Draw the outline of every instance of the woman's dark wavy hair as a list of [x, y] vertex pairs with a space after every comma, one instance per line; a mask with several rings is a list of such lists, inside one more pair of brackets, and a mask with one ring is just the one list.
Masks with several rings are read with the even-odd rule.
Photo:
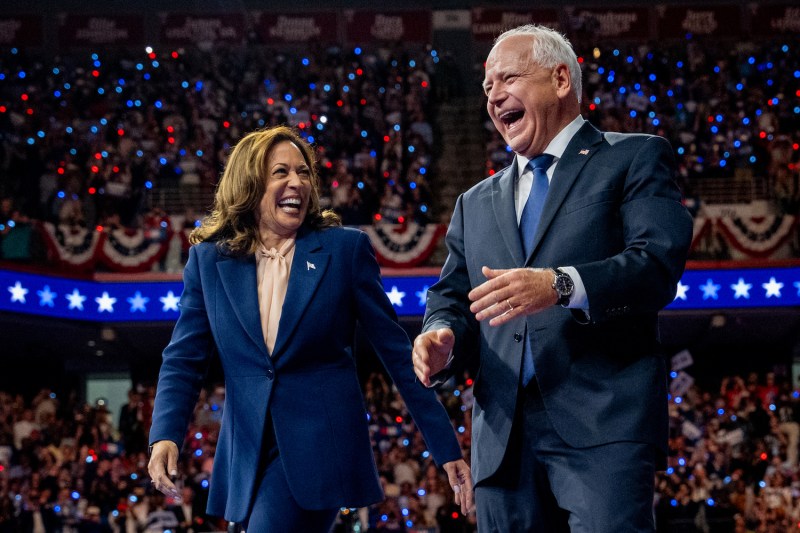
[[312, 229], [316, 229], [341, 225], [341, 220], [333, 211], [321, 209], [319, 195], [320, 182], [314, 150], [295, 130], [286, 126], [279, 126], [256, 131], [247, 135], [238, 142], [231, 152], [216, 190], [212, 210], [203, 219], [200, 226], [193, 230], [189, 238], [191, 245], [206, 241], [216, 242], [232, 255], [242, 255], [255, 252], [260, 244], [257, 217], [259, 206], [265, 191], [267, 179], [267, 162], [272, 151], [280, 142], [289, 141], [299, 148], [311, 172], [311, 191], [308, 209], [303, 225]]

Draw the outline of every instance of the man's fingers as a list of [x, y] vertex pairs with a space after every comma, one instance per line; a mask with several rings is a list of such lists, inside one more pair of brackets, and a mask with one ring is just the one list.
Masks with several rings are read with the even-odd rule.
[[477, 302], [471, 304], [470, 309], [476, 316], [479, 321], [506, 313], [512, 312], [517, 306], [511, 302], [511, 298], [515, 296], [509, 291], [497, 291]]
[[484, 266], [482, 269], [482, 273], [487, 277], [487, 281], [481, 284], [470, 291], [468, 295], [469, 299], [474, 302], [484, 297], [508, 284], [508, 283], [498, 278], [504, 274], [511, 271], [506, 269], [494, 269]]
[[412, 349], [412, 364], [416, 375], [419, 380], [424, 386], [429, 387], [431, 383], [430, 376], [432, 376], [430, 351], [432, 347], [432, 338], [436, 335], [429, 332], [419, 335], [415, 340]]
[[430, 385], [430, 376], [435, 374], [442, 370], [454, 345], [455, 336], [450, 328], [443, 328], [434, 331], [430, 331], [417, 336], [414, 342], [412, 352], [412, 361], [415, 372], [420, 379], [426, 386]]
[[[501, 288], [503, 285], [499, 279], [493, 279], [485, 282], [471, 290], [468, 294], [469, 300], [473, 302], [473, 304], [491, 295], [495, 291]], [[493, 298], [490, 303], [495, 303], [498, 301]]]
[[495, 278], [509, 271], [509, 269], [493, 269], [487, 266], [482, 266], [482, 272], [485, 277], [490, 280]]
[[511, 274], [514, 270], [502, 269], [491, 269], [487, 267], [483, 267], [483, 272], [487, 277], [487, 281], [476, 287], [469, 292], [468, 297], [473, 303], [470, 308], [473, 313], [477, 312], [499, 303], [515, 294], [514, 289], [510, 286], [516, 277]]
[[417, 377], [422, 384], [427, 387], [430, 386], [430, 367], [426, 363], [427, 357], [423, 358], [415, 348], [412, 352], [412, 360], [414, 371]]
[[452, 330], [448, 328], [443, 328], [436, 331], [436, 336], [437, 340], [440, 344], [448, 353], [454, 344], [455, 340], [454, 334]]
[[489, 323], [490, 326], [498, 326], [506, 323], [518, 317], [526, 314], [526, 306], [522, 305], [513, 305], [509, 302], [507, 305], [507, 310], [499, 315], [493, 316], [488, 316], [484, 318], [478, 318], [478, 320], [482, 320], [486, 318], [490, 318]]

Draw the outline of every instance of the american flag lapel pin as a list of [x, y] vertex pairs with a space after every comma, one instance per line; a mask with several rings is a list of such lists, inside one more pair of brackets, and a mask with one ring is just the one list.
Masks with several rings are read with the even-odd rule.
[[583, 149], [579, 151], [579, 155], [588, 155], [589, 153], [589, 149]]
[[315, 264], [308, 261], [307, 262], [307, 270], [314, 270], [316, 269]]

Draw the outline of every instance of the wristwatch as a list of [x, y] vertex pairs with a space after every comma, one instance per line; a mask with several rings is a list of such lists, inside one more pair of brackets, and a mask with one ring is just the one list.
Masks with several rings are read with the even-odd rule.
[[556, 292], [558, 296], [557, 305], [561, 305], [563, 307], [567, 307], [570, 301], [570, 299], [574, 291], [574, 283], [571, 277], [562, 270], [557, 268], [552, 269], [554, 276], [552, 287]]

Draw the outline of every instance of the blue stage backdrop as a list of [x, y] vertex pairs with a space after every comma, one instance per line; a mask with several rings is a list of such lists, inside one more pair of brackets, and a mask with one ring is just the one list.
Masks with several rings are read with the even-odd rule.
[[[177, 318], [182, 285], [181, 281], [104, 281], [84, 280], [6, 270], [0, 270], [0, 311], [96, 322], [173, 321]], [[680, 310], [783, 307], [800, 306], [800, 266], [778, 268], [702, 269], [687, 270], [677, 288], [677, 296], [667, 309]], [[419, 316], [423, 314], [427, 289], [438, 279], [428, 268], [425, 275], [414, 275], [412, 270], [400, 275], [388, 274], [383, 277], [385, 291], [400, 316]]]

